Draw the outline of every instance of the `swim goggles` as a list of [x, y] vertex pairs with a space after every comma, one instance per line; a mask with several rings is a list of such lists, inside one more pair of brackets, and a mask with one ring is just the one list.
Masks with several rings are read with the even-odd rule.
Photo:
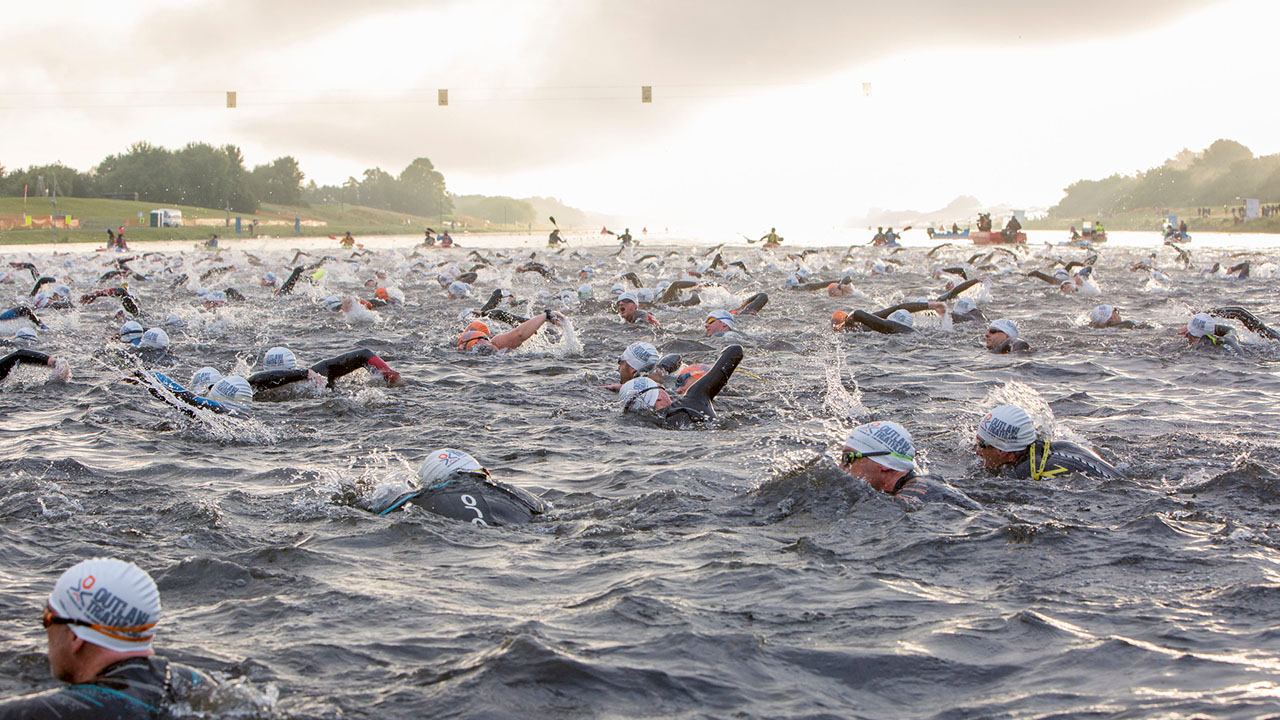
[[914, 463], [914, 457], [888, 450], [862, 452], [850, 450], [845, 450], [841, 455], [842, 465], [846, 466], [850, 465], [856, 460], [862, 458], [872, 458], [882, 456], [891, 456]]
[[123, 641], [144, 643], [152, 640], [153, 634], [142, 635], [140, 634], [155, 627], [156, 623], [124, 627], [116, 627], [97, 624], [77, 619], [57, 616], [51, 608], [46, 604], [42, 617], [42, 625], [46, 630], [53, 625], [61, 624], [81, 626], [91, 629], [109, 637]]

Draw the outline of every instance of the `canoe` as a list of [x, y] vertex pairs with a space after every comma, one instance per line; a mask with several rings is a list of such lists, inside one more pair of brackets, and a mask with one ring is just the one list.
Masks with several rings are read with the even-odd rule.
[[1024, 244], [1028, 241], [1025, 232], [1020, 232], [1016, 233], [1016, 239], [1012, 241], [1007, 241], [1000, 231], [974, 231], [969, 236], [975, 245], [1004, 244]]

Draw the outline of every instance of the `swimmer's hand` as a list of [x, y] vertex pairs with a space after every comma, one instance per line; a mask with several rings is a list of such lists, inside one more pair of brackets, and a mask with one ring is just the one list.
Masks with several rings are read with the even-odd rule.
[[940, 316], [945, 315], [947, 311], [945, 304], [939, 301], [928, 301], [928, 307]]
[[612, 384], [608, 385], [597, 386], [597, 387], [615, 392], [619, 391], [621, 387], [621, 384]]
[[556, 326], [562, 326], [567, 318], [561, 311], [550, 311], [550, 322]]
[[53, 375], [56, 380], [64, 383], [69, 381], [70, 377], [70, 366], [68, 362], [62, 359], [50, 357], [48, 364], [53, 367]]
[[308, 368], [307, 377], [309, 381], [316, 385], [317, 389], [323, 389], [327, 384], [327, 378], [326, 378], [315, 371]]

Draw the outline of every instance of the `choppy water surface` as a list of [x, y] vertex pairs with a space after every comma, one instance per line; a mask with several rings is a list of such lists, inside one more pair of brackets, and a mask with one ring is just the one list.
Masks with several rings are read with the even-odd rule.
[[[285, 277], [297, 243], [286, 240], [185, 254], [185, 273], [235, 264], [213, 287], [238, 287], [250, 302], [207, 313], [162, 270], [180, 251], [131, 264], [154, 279], [133, 282], [151, 326], [176, 311], [189, 326], [172, 334], [180, 381], [202, 364], [247, 374], [269, 346], [289, 345], [305, 364], [365, 345], [410, 380], [404, 388], [377, 387], [362, 370], [329, 392], [255, 405], [251, 422], [192, 420], [151, 398], [100, 352], [115, 341], [114, 300], [48, 316], [38, 349], [71, 359], [71, 383], [49, 382], [46, 370], [24, 369], [0, 386], [0, 692], [11, 695], [49, 686], [37, 610], [58, 574], [77, 559], [103, 553], [136, 560], [158, 579], [166, 611], [157, 645], [161, 653], [238, 680], [227, 717], [263, 708], [286, 717], [1252, 717], [1280, 712], [1280, 528], [1278, 346], [1246, 333], [1244, 360], [1191, 349], [1175, 333], [1196, 309], [1240, 303], [1275, 321], [1274, 251], [1192, 245], [1193, 268], [1184, 270], [1171, 249], [1104, 247], [1095, 276], [1102, 297], [1068, 296], [1020, 273], [1087, 255], [1080, 249], [1032, 247], [1018, 263], [998, 252], [986, 314], [1014, 318], [1036, 351], [1020, 357], [987, 354], [977, 328], [918, 317], [919, 335], [832, 334], [827, 319], [835, 309], [872, 308], [942, 292], [932, 268], [968, 260], [974, 247], [903, 249], [899, 273], [872, 278], [865, 265], [881, 251], [828, 248], [801, 260], [816, 278], [856, 273], [858, 294], [841, 299], [781, 287], [798, 261], [743, 245], [722, 250], [726, 260], [743, 260], [751, 275], [702, 292], [707, 305], [654, 310], [664, 324], [656, 331], [620, 323], [602, 304], [531, 300], [569, 313], [575, 330], [556, 344], [538, 338], [513, 355], [479, 358], [455, 352], [463, 314], [499, 285], [527, 298], [578, 287], [577, 270], [600, 262], [593, 284], [599, 298], [630, 269], [649, 285], [703, 259], [707, 245], [678, 240], [615, 257], [613, 247], [585, 247], [545, 257], [563, 283], [505, 267], [479, 269], [481, 298], [450, 302], [436, 284], [436, 263], [451, 260], [469, 270], [468, 249], [414, 251], [406, 238], [353, 261], [330, 262], [326, 279], [275, 300], [256, 281], [265, 269]], [[740, 321], [747, 357], [720, 400], [715, 426], [675, 433], [617, 411], [612, 394], [592, 386], [616, 381], [616, 356], [640, 338], [693, 360], [710, 360], [729, 341], [702, 337], [704, 312], [761, 290], [772, 297], [762, 316]], [[446, 445], [468, 450], [500, 478], [541, 494], [555, 509], [527, 527], [484, 529], [411, 510], [379, 519], [359, 507], [380, 488], [404, 482], [428, 451]], [[1109, 484], [1075, 476], [1035, 482], [986, 475], [971, 452], [980, 413], [1006, 400], [1021, 403], [1062, 436], [1094, 446], [1130, 476]], [[912, 432], [928, 469], [984, 505], [978, 512], [940, 505], [913, 512], [843, 476], [831, 458], [850, 426], [869, 419], [896, 419]], [[29, 261], [83, 293], [113, 258], [77, 246], [4, 253], [3, 261]], [[325, 311], [317, 300], [331, 294], [372, 295], [363, 283], [381, 269], [409, 302], [351, 318]], [[1084, 326], [1085, 312], [1104, 301], [1153, 330], [1095, 330]], [[1253, 252], [1254, 278], [1238, 282], [1199, 271], [1238, 252]], [[26, 272], [0, 290], [9, 307], [30, 290]], [[1154, 251], [1164, 280], [1127, 266]], [[481, 250], [518, 259], [525, 248]]]

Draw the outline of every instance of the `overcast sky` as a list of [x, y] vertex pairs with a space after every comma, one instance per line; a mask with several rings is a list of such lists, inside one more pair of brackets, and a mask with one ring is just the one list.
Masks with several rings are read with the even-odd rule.
[[[902, 0], [891, 1], [663, 0], [366, 0], [360, 3], [307, 0], [97, 0], [22, 4], [5, 10], [6, 40], [0, 46], [0, 165], [10, 168], [59, 161], [82, 170], [142, 139], [175, 149], [190, 141], [238, 144], [250, 166], [293, 154], [310, 180], [335, 184], [374, 165], [396, 174], [416, 156], [430, 157], [456, 194], [553, 195], [578, 208], [625, 215], [650, 226], [725, 222], [737, 226], [839, 224], [873, 207], [933, 209], [964, 193], [991, 204], [1049, 207], [1075, 179], [1146, 169], [1186, 147], [1199, 150], [1221, 136], [1238, 140], [1260, 154], [1280, 153], [1280, 94], [1272, 87], [1280, 2], [1265, 0]], [[640, 104], [640, 85], [653, 85], [653, 104]], [[450, 89], [450, 106], [437, 107], [438, 88]], [[238, 108], [224, 108], [227, 90], [238, 92]]]

